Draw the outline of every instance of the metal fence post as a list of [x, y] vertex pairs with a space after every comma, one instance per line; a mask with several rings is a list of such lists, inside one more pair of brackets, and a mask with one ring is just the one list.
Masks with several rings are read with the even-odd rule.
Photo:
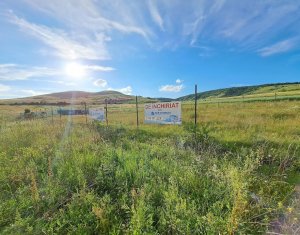
[[53, 115], [54, 115], [53, 112], [53, 107], [51, 107], [51, 111], [52, 119], [52, 124], [54, 124]]
[[136, 95], [136, 116], [137, 128], [139, 128], [139, 120], [138, 107], [138, 99]]
[[87, 111], [86, 102], [84, 102], [85, 108], [85, 113], [86, 123], [87, 125]]
[[105, 99], [105, 110], [106, 122], [107, 127], [108, 125], [108, 110], [107, 99]]
[[197, 83], [195, 86], [195, 105], [194, 112], [195, 110], [194, 117], [195, 115], [194, 121], [195, 127], [197, 124]]

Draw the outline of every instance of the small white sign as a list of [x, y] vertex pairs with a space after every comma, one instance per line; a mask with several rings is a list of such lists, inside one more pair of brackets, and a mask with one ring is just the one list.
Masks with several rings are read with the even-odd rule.
[[144, 110], [145, 118], [145, 123], [152, 124], [175, 124], [179, 125], [182, 124], [181, 115], [181, 102], [169, 102], [157, 103], [145, 104]]
[[104, 108], [97, 108], [93, 109], [89, 109], [89, 114], [90, 118], [94, 119], [95, 120], [101, 121], [105, 121], [105, 112]]

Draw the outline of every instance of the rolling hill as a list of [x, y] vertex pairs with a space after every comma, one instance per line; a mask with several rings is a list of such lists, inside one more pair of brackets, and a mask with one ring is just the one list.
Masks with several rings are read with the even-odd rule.
[[[62, 105], [75, 104], [79, 104], [85, 102], [91, 104], [96, 104], [105, 103], [105, 99], [110, 103], [130, 103], [135, 102], [135, 96], [126, 95], [117, 91], [108, 90], [108, 91], [95, 92], [75, 91], [70, 91], [47, 94], [29, 97], [24, 98], [10, 99], [0, 101], [1, 104], [14, 104], [18, 105], [27, 104], [39, 104], [44, 105], [57, 104]], [[139, 97], [139, 102], [151, 102], [156, 101], [155, 99]]]
[[[300, 98], [300, 81], [295, 83], [285, 83], [267, 84], [251, 86], [234, 87], [228, 88], [219, 89], [208, 91], [197, 93], [197, 99], [207, 99], [211, 100], [216, 99], [223, 100], [236, 99], [240, 98], [244, 99], [267, 98], [276, 97], [280, 98], [287, 97], [296, 97]], [[175, 99], [181, 101], [190, 101], [195, 99], [194, 93], [189, 95], [183, 96]]]
[[[216, 101], [227, 102], [243, 100], [258, 100], [283, 99], [300, 99], [300, 82], [294, 83], [285, 83], [267, 84], [252, 86], [235, 87], [219, 89], [197, 93], [198, 100], [211, 101]], [[0, 104], [14, 104], [18, 105], [27, 104], [40, 104], [44, 105], [57, 104], [61, 105], [78, 104], [85, 102], [91, 104], [104, 104], [106, 99], [110, 103], [135, 103], [135, 96], [126, 95], [117, 91], [109, 90], [107, 91], [96, 92], [74, 91], [68, 91], [35, 96], [23, 98], [0, 100]], [[138, 98], [140, 103], [151, 102], [166, 102], [174, 100], [181, 101], [193, 101], [195, 96], [193, 93], [189, 95], [183, 96], [176, 99], [166, 98], [161, 97], [159, 98], [144, 97], [140, 96]]]

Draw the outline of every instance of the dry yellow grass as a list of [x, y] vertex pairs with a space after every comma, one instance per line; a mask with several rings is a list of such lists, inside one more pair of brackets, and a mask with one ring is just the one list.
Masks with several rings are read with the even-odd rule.
[[[234, 143], [242, 143], [246, 144], [257, 140], [273, 142], [280, 144], [300, 143], [300, 101], [279, 101], [277, 102], [249, 102], [229, 103], [216, 103], [198, 104], [198, 123], [208, 126], [212, 135], [219, 140], [223, 142]], [[136, 113], [135, 104], [112, 104], [108, 106], [108, 121], [109, 125], [124, 125], [129, 127], [136, 128]], [[37, 111], [46, 109], [51, 110], [51, 107], [40, 106], [10, 106], [2, 105], [0, 108], [0, 120], [15, 120], [27, 107], [32, 111]], [[168, 126], [157, 126], [143, 124], [144, 118], [144, 104], [139, 104], [139, 122], [140, 128], [149, 129], [155, 132], [167, 132], [180, 131], [180, 127]], [[190, 123], [194, 121], [194, 104], [190, 102], [186, 102], [182, 104], [182, 117], [183, 123]], [[85, 116], [71, 116], [72, 122], [80, 122], [85, 123]], [[55, 114], [54, 121], [60, 122], [60, 116]], [[98, 106], [89, 106], [89, 108], [98, 107], [103, 107], [103, 104]], [[62, 116], [62, 122], [68, 118], [67, 116]], [[48, 120], [53, 118], [48, 114]], [[93, 120], [88, 118], [89, 122]]]

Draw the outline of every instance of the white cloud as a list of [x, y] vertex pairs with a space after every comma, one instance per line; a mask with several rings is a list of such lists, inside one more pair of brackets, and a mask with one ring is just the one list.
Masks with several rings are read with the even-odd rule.
[[159, 91], [168, 92], [179, 92], [185, 87], [182, 85], [163, 85], [165, 86], [161, 86], [159, 89]]
[[11, 88], [11, 87], [6, 85], [0, 84], [0, 92], [5, 92], [10, 90]]
[[6, 99], [19, 98], [33, 96], [40, 95], [44, 94], [51, 93], [51, 91], [43, 90], [45, 91], [40, 90], [24, 89], [20, 89], [17, 87], [10, 87], [10, 89], [5, 91], [1, 91], [0, 94], [0, 99]]
[[175, 85], [164, 85], [159, 88], [159, 91], [164, 92], [180, 92], [184, 87], [183, 83], [182, 85], [183, 81], [184, 80], [176, 79], [175, 83], [177, 84]]
[[64, 31], [59, 29], [50, 28], [46, 26], [34, 24], [29, 22], [24, 19], [18, 17], [10, 12], [9, 17], [10, 22], [19, 26], [22, 31], [31, 35], [40, 40], [45, 44], [55, 50], [54, 54], [60, 57], [67, 59], [88, 59], [92, 60], [101, 59], [109, 59], [109, 56], [104, 44], [104, 41], [92, 41], [86, 38], [83, 40], [82, 38], [80, 41], [73, 38]]
[[176, 85], [177, 84], [183, 83], [183, 80], [177, 79], [176, 81]]
[[20, 92], [22, 92], [24, 94], [28, 96], [35, 96], [40, 95], [47, 94], [47, 92], [37, 91], [29, 89], [23, 89], [25, 90], [20, 90]]
[[265, 47], [258, 50], [258, 53], [262, 56], [267, 57], [265, 56], [270, 56], [276, 54], [287, 52], [293, 49], [294, 49], [297, 44], [297, 40], [294, 38], [290, 39], [289, 39], [281, 41], [270, 46]]
[[22, 66], [14, 64], [0, 64], [0, 81], [3, 80], [9, 81], [18, 80], [25, 80], [30, 78], [39, 77], [48, 77], [55, 76], [60, 74], [59, 71], [45, 67], [32, 67]]
[[114, 71], [115, 69], [111, 67], [108, 67], [96, 65], [84, 65], [83, 68], [87, 70], [96, 71], [104, 71], [102, 72]]
[[131, 86], [127, 86], [127, 87], [115, 89], [116, 88], [109, 88], [106, 90], [112, 90], [120, 92], [127, 95], [131, 95], [132, 93], [132, 87]]
[[99, 79], [95, 81], [94, 80], [94, 85], [99, 87], [103, 88], [107, 86], [107, 81], [103, 79]]
[[15, 64], [11, 64], [13, 63], [9, 64], [0, 64], [0, 69], [4, 69], [12, 67], [15, 67], [17, 65]]
[[[23, 65], [11, 64], [0, 64], [0, 80], [5, 81], [24, 80], [36, 78], [43, 79], [49, 77], [61, 77], [66, 76], [66, 72], [62, 69], [44, 67], [40, 67], [36, 66], [32, 67]], [[114, 68], [110, 67], [95, 65], [79, 65], [87, 72], [107, 72], [115, 70]], [[61, 84], [71, 86], [75, 84], [71, 82], [62, 82], [61, 80]], [[52, 82], [56, 82], [58, 81], [54, 81]]]
[[[200, 17], [204, 17], [204, 20], [199, 23], [194, 27], [190, 27], [190, 34], [195, 40], [193, 41], [201, 41], [210, 40], [216, 42], [225, 42], [234, 43], [234, 48], [254, 51], [263, 46], [288, 28], [294, 28], [295, 22], [299, 22], [299, 18], [297, 17], [300, 7], [300, 2], [296, 1], [285, 1], [281, 0], [275, 1], [271, 0], [259, 1], [241, 1], [237, 0], [227, 1], [222, 1], [222, 5], [217, 5], [219, 0], [215, 0], [210, 4], [211, 1], [204, 0], [199, 6], [195, 6], [195, 11], [199, 11], [198, 18], [194, 15], [195, 20], [191, 22], [196, 22]], [[294, 33], [299, 34], [300, 30], [293, 30]]]
[[125, 87], [117, 90], [124, 94], [131, 95], [132, 93], [132, 87], [130, 86], [126, 86], [128, 87]]
[[73, 0], [65, 0], [63, 1], [59, 0], [43, 1], [35, 0], [24, 0], [35, 8], [53, 17], [62, 21], [73, 28], [80, 28], [94, 33], [105, 32], [111, 32], [112, 30], [127, 34], [132, 33], [140, 35], [145, 38], [148, 38], [151, 33], [141, 24], [142, 20], [137, 18], [142, 14], [143, 14], [137, 6], [140, 2], [135, 2], [135, 4], [129, 4], [123, 1], [106, 1], [84, 0], [78, 0], [75, 5]]
[[153, 0], [149, 0], [148, 3], [150, 13], [153, 20], [160, 28], [163, 32], [164, 31], [163, 20], [159, 13], [159, 12], [156, 5], [154, 5], [154, 1]]
[[[166, 47], [172, 49], [185, 45], [193, 46], [200, 42], [210, 46], [222, 43], [223, 48], [228, 48], [232, 51], [249, 51], [262, 54], [271, 54], [260, 50], [269, 47], [270, 42], [287, 31], [292, 36], [300, 35], [300, 30], [298, 26], [300, 22], [299, 14], [300, 6], [300, 1], [272, 0], [257, 1], [223, 0], [191, 0], [187, 3], [181, 0], [152, 0], [142, 1], [138, 0], [124, 1], [77, 0], [75, 5], [73, 0], [53, 0], [49, 1], [31, 0], [23, 0], [34, 10], [38, 10], [44, 14], [47, 20], [55, 19], [55, 24], [64, 26], [64, 30], [58, 29], [43, 25], [31, 23], [10, 13], [9, 20], [19, 26], [22, 30], [38, 39], [52, 49], [56, 55], [64, 58], [93, 59], [109, 59], [110, 55], [107, 45], [111, 43], [121, 43], [122, 48], [127, 46], [128, 42], [124, 36], [139, 35], [152, 47], [159, 49]], [[212, 50], [204, 50], [199, 48], [200, 56], [204, 57], [211, 56], [214, 51], [212, 46]], [[296, 46], [290, 50], [300, 47]], [[279, 45], [285, 48], [286, 45]]]

